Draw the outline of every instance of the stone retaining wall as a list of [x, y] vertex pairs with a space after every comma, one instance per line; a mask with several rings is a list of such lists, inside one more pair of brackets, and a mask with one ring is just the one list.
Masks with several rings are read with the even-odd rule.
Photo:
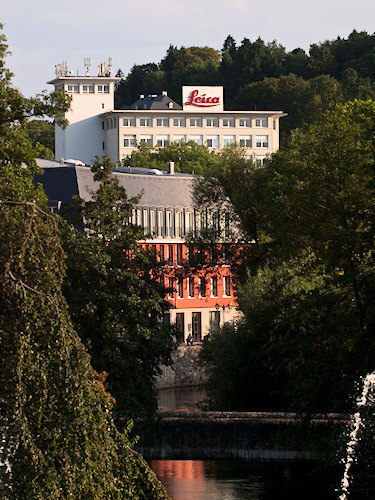
[[162, 389], [187, 386], [204, 385], [206, 381], [206, 376], [204, 370], [200, 365], [198, 360], [198, 356], [201, 349], [200, 345], [187, 346], [182, 343], [172, 355], [173, 365], [171, 366], [161, 366], [162, 371], [156, 381], [156, 389]]

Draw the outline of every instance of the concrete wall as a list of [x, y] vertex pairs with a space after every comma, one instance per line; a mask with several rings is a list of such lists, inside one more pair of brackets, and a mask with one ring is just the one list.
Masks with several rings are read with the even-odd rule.
[[233, 458], [267, 460], [297, 460], [318, 458], [329, 451], [332, 444], [332, 436], [338, 433], [342, 434], [343, 427], [348, 421], [346, 417], [335, 415], [330, 415], [313, 419], [309, 426], [295, 414], [281, 413], [264, 413], [183, 412], [179, 413], [163, 413], [162, 418], [162, 427], [160, 437], [155, 436], [139, 443], [135, 449], [148, 458], [190, 459], [217, 458]]

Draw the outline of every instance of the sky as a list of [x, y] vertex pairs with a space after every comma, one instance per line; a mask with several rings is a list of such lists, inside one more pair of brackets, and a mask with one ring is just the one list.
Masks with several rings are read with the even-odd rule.
[[84, 57], [92, 57], [91, 75], [95, 75], [97, 66], [112, 57], [114, 75], [120, 68], [126, 75], [134, 64], [157, 63], [164, 57], [170, 44], [178, 47], [207, 46], [220, 50], [227, 36], [231, 34], [238, 46], [245, 37], [253, 41], [260, 36], [266, 43], [275, 40], [289, 51], [301, 46], [307, 53], [311, 44], [335, 39], [339, 36], [345, 39], [355, 29], [373, 34], [375, 30], [375, 0], [369, 0], [250, 0], [41, 0], [0, 0], [0, 17], [12, 56], [7, 57], [7, 65], [14, 74], [13, 83], [27, 98], [52, 86], [45, 83], [54, 78], [54, 65], [67, 61], [68, 68], [75, 74], [84, 75]]

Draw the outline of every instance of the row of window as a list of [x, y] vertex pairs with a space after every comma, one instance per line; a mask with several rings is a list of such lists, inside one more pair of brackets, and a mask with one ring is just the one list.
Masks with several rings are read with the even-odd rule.
[[[190, 251], [189, 247], [186, 247], [186, 255], [183, 255], [182, 244], [173, 245], [171, 244], [165, 245], [161, 244], [153, 247], [155, 251], [158, 251], [160, 260], [165, 261], [172, 266], [181, 266], [186, 262], [190, 264], [194, 263], [194, 265], [201, 263], [209, 264], [215, 266], [219, 264], [224, 265], [229, 265], [229, 259], [228, 250], [224, 244], [222, 245], [220, 250], [216, 247], [212, 247], [206, 251], [203, 249], [199, 250], [197, 249]], [[165, 246], [167, 254], [165, 256], [165, 250]]]
[[[244, 136], [226, 135], [223, 136], [215, 135], [206, 137], [205, 145], [210, 148], [226, 147], [237, 142], [241, 147], [252, 148], [253, 146], [253, 135], [248, 135]], [[170, 135], [159, 135], [155, 136], [151, 135], [140, 135], [138, 138], [139, 142], [144, 142], [151, 146], [166, 146], [171, 143]], [[256, 135], [255, 138], [255, 146], [258, 148], [269, 148], [269, 135]], [[137, 143], [137, 139], [136, 135], [130, 135], [128, 136], [124, 136], [123, 141], [123, 146], [127, 148], [135, 148]], [[188, 139], [200, 145], [204, 145], [203, 135], [190, 135]], [[173, 142], [181, 142], [186, 143], [187, 138], [186, 135], [173, 135]]]
[[[223, 127], [237, 127], [235, 126], [250, 128], [252, 127], [252, 118], [236, 118], [232, 117], [224, 118], [220, 118], [216, 117], [212, 118], [192, 117], [188, 118], [184, 117], [169, 118], [169, 117], [156, 118], [148, 117], [142, 117], [138, 118], [134, 117], [127, 117], [122, 119], [123, 127], [136, 127], [138, 120], [138, 125], [142, 127], [153, 127], [155, 122], [157, 127], [186, 127], [187, 125], [191, 127], [202, 127], [205, 120], [205, 126], [210, 127], [219, 127], [220, 125]], [[268, 117], [263, 118], [255, 118], [254, 123], [255, 127], [268, 127]]]
[[[207, 281], [206, 277], [199, 277], [197, 282], [196, 277], [186, 277], [187, 294], [188, 298], [207, 298]], [[169, 289], [168, 298], [173, 299], [176, 293], [178, 298], [184, 298], [184, 293], [185, 285], [184, 283], [185, 279], [181, 277], [176, 279], [171, 276], [168, 280], [168, 287]], [[222, 291], [223, 297], [231, 297], [231, 276], [223, 276], [223, 289]], [[214, 298], [218, 297], [218, 277], [213, 275], [210, 279], [210, 297]]]
[[174, 237], [181, 238], [194, 232], [199, 232], [203, 233], [208, 230], [214, 230], [218, 236], [224, 236], [229, 239], [230, 233], [230, 221], [229, 214], [223, 211], [220, 213], [215, 211], [209, 213], [205, 211], [200, 213], [194, 213], [193, 211], [177, 209], [178, 210], [158, 210], [151, 208], [138, 208], [132, 210], [131, 223], [143, 227], [145, 235], [149, 234], [160, 237]]
[[[202, 319], [201, 312], [191, 312], [191, 325], [189, 325], [189, 332], [193, 336], [193, 341], [198, 342], [202, 340]], [[185, 339], [185, 315], [182, 311], [176, 314], [176, 328], [179, 333], [183, 342]], [[211, 331], [212, 331], [220, 327], [220, 311], [209, 311], [209, 327]]]
[[105, 93], [109, 93], [109, 84], [67, 84], [69, 85], [65, 85], [65, 89], [64, 89], [67, 93], [74, 94], [80, 94], [78, 93], [87, 94], [91, 94], [98, 93], [100, 94]]

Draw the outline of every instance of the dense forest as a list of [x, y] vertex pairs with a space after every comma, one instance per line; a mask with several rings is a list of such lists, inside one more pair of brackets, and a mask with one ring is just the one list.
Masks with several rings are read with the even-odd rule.
[[126, 77], [119, 69], [118, 76], [123, 77], [117, 88], [115, 99], [116, 108], [131, 105], [141, 94], [160, 94], [163, 89], [177, 102], [181, 102], [181, 86], [186, 85], [223, 85], [225, 94], [225, 106], [227, 110], [284, 110], [289, 116], [281, 121], [281, 135], [283, 139], [293, 129], [307, 123], [311, 123], [324, 110], [334, 104], [357, 98], [366, 99], [375, 97], [375, 34], [354, 31], [348, 37], [311, 45], [308, 55], [300, 47], [288, 52], [283, 46], [274, 41], [266, 43], [259, 38], [253, 42], [245, 37], [238, 46], [232, 36], [227, 36], [221, 51], [208, 47], [169, 47], [164, 58], [158, 63], [134, 65]]

